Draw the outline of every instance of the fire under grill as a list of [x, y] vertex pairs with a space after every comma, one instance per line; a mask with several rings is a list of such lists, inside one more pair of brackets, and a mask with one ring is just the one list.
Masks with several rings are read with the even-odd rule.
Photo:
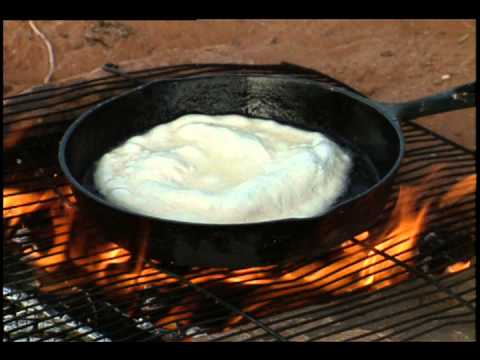
[[331, 81], [323, 75], [290, 65], [254, 66], [212, 64], [173, 66], [130, 72], [127, 78], [113, 75], [56, 87], [42, 88], [4, 100], [4, 190], [3, 341], [350, 341], [475, 340], [475, 252], [476, 220], [475, 198], [476, 182], [475, 153], [456, 144], [413, 122], [402, 123], [407, 149], [391, 198], [377, 225], [319, 257], [286, 264], [235, 270], [198, 268], [188, 269], [153, 263], [113, 244], [104, 242], [96, 236], [94, 225], [80, 222], [71, 191], [57, 164], [58, 143], [66, 128], [80, 113], [101, 101], [136, 86], [138, 81], [228, 72], [257, 73], [287, 73]]

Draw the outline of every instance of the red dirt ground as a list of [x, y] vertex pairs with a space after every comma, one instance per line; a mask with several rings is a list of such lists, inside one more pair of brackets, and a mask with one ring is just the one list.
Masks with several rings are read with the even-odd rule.
[[[476, 79], [476, 23], [472, 20], [444, 21], [283, 21], [72, 21], [35, 21], [36, 25], [51, 41], [57, 61], [51, 83], [92, 71], [107, 62], [119, 63], [148, 58], [157, 66], [198, 62], [274, 63], [286, 61], [314, 68], [340, 80], [376, 99], [386, 101], [404, 101], [431, 94]], [[15, 94], [32, 86], [41, 84], [48, 71], [48, 53], [42, 41], [30, 28], [27, 21], [5, 21], [4, 26], [4, 96]], [[417, 121], [470, 148], [475, 148], [475, 108], [427, 117]], [[445, 74], [450, 78], [441, 80]]]

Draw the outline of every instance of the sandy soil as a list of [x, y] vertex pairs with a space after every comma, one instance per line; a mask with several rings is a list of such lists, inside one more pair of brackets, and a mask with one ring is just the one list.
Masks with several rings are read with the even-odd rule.
[[[386, 101], [403, 101], [431, 94], [476, 79], [476, 30], [475, 21], [346, 21], [172, 21], [35, 21], [36, 25], [50, 39], [55, 55], [55, 69], [51, 82], [55, 82], [91, 71], [108, 62], [120, 63], [148, 58], [158, 66], [183, 63], [224, 62], [251, 63], [272, 63], [286, 61], [314, 68], [347, 83], [375, 99]], [[45, 45], [29, 26], [27, 21], [5, 21], [4, 29], [4, 95], [11, 95], [43, 82], [48, 70], [48, 55]], [[475, 148], [475, 109], [471, 109], [427, 117], [417, 121], [470, 148]]]

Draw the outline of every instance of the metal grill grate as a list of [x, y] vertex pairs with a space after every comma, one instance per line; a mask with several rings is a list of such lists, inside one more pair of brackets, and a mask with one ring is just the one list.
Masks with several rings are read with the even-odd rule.
[[[425, 219], [426, 225], [413, 242], [411, 238], [398, 238], [393, 245], [386, 242], [392, 239], [373, 237], [365, 241], [353, 239], [347, 245], [321, 257], [286, 265], [238, 270], [216, 269], [172, 269], [153, 264], [137, 267], [123, 261], [129, 256], [111, 244], [102, 244], [91, 225], [78, 225], [73, 214], [75, 205], [69, 188], [58, 167], [56, 153], [59, 140], [67, 126], [84, 110], [105, 99], [135, 86], [135, 81], [118, 79], [115, 75], [56, 88], [43, 89], [4, 100], [4, 144], [6, 165], [4, 172], [4, 341], [171, 341], [182, 340], [241, 341], [411, 340], [426, 339], [447, 326], [472, 328], [475, 318], [475, 261], [473, 248], [476, 234], [475, 191], [466, 191], [460, 200], [440, 211], [432, 206]], [[458, 181], [476, 172], [474, 153], [412, 122], [402, 124], [408, 149], [396, 181], [392, 198], [379, 222], [369, 231], [376, 235], [389, 217], [400, 185], [418, 185], [421, 201], [437, 201]], [[232, 71], [251, 73], [293, 73], [333, 84], [333, 79], [293, 65], [251, 66], [210, 64], [206, 65], [185, 65], [130, 72], [129, 77], [145, 80]], [[82, 255], [72, 253], [72, 241], [77, 237], [86, 239], [93, 250]], [[444, 271], [449, 265], [468, 260], [473, 263], [468, 269], [454, 273]], [[437, 164], [442, 165], [427, 182], [426, 178]], [[412, 244], [401, 251], [391, 252], [401, 244]], [[366, 286], [357, 286], [369, 277], [373, 280]], [[392, 270], [388, 277], [371, 277]], [[373, 262], [366, 259], [372, 255], [378, 255]], [[412, 214], [422, 210], [414, 206]]]

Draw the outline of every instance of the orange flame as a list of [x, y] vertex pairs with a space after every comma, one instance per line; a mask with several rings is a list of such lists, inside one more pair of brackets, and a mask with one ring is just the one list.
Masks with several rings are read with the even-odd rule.
[[448, 267], [447, 266], [446, 272], [449, 273], [454, 273], [459, 272], [465, 270], [471, 266], [471, 261], [469, 260], [470, 261], [460, 262], [456, 263]]
[[[399, 201], [393, 211], [391, 217], [394, 222], [384, 233], [380, 235], [379, 239], [387, 239], [375, 246], [376, 250], [381, 251], [398, 261], [405, 262], [417, 255], [416, 245], [417, 241], [417, 235], [423, 230], [429, 203], [425, 204], [418, 213], [415, 210], [415, 200], [418, 196], [418, 189], [407, 187], [401, 187], [399, 194]], [[376, 274], [368, 280], [371, 284], [376, 279], [386, 279], [373, 286], [374, 289], [380, 289], [394, 284], [405, 279], [408, 275], [401, 266], [398, 266], [396, 262], [392, 260], [380, 261], [386, 258], [382, 255], [372, 255], [368, 262], [376, 265], [369, 266], [366, 272], [369, 274]], [[404, 273], [396, 277], [392, 276], [399, 273]]]
[[[419, 187], [400, 187], [398, 202], [392, 212], [391, 219], [380, 234], [372, 234], [367, 231], [357, 235], [354, 240], [346, 240], [332, 258], [313, 262], [281, 275], [274, 275], [275, 265], [228, 271], [215, 272], [210, 269], [200, 273], [190, 281], [195, 284], [205, 284], [214, 281], [230, 286], [247, 286], [253, 289], [243, 303], [243, 311], [267, 314], [274, 308], [271, 304], [274, 299], [283, 296], [293, 299], [295, 295], [306, 290], [310, 290], [336, 296], [359, 290], [374, 290], [393, 285], [407, 279], [408, 273], [398, 262], [410, 262], [417, 254], [416, 243], [426, 224], [426, 217], [432, 202], [426, 200], [417, 211], [416, 203], [423, 189]], [[46, 292], [71, 291], [72, 285], [80, 286], [90, 283], [95, 283], [115, 295], [128, 295], [152, 286], [160, 287], [177, 282], [177, 280], [146, 264], [144, 260], [147, 238], [143, 239], [145, 245], [138, 255], [133, 256], [129, 251], [113, 243], [93, 243], [88, 234], [83, 234], [75, 244], [72, 240], [72, 224], [75, 218], [75, 211], [63, 207], [56, 193], [51, 191], [22, 194], [16, 188], [6, 188], [3, 193], [4, 199], [3, 215], [7, 220], [7, 233], [20, 224], [22, 215], [47, 209], [52, 219], [53, 245], [46, 249], [26, 248], [22, 250], [26, 260], [45, 273], [62, 276], [67, 268], [71, 270], [72, 266], [81, 276], [71, 276], [63, 282], [54, 281], [52, 285], [44, 284], [41, 290]], [[439, 201], [439, 207], [449, 206], [476, 190], [476, 175], [472, 175], [455, 184]], [[188, 323], [197, 305], [185, 306], [179, 305], [172, 308], [158, 323], [175, 330], [177, 321]], [[471, 261], [451, 265], [446, 271], [450, 273], [461, 271], [471, 266]], [[241, 316], [233, 316], [226, 326], [233, 326], [243, 320]], [[299, 300], [292, 300], [292, 304], [308, 304], [308, 298]], [[65, 196], [70, 196], [71, 192], [68, 186], [60, 189]], [[375, 246], [361, 244], [367, 240]], [[43, 237], [50, 236], [47, 230]]]
[[469, 194], [472, 194], [476, 192], [476, 174], [472, 174], [454, 185], [451, 188], [440, 200], [439, 205], [440, 208], [446, 207], [452, 205], [461, 199]]

